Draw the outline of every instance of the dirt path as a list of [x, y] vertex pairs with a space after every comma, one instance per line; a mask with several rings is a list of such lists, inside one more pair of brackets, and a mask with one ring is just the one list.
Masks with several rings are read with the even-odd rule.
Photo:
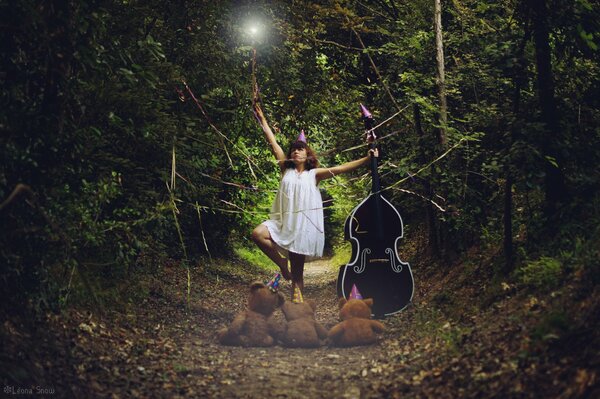
[[[216, 339], [216, 330], [229, 324], [235, 314], [244, 308], [249, 281], [269, 279], [267, 274], [229, 275], [221, 268], [192, 268], [190, 307], [186, 306], [187, 271], [178, 265], [163, 270], [139, 288], [146, 293], [144, 303], [132, 305], [128, 310], [99, 315], [74, 311], [49, 317], [50, 335], [44, 337], [36, 365], [51, 370], [53, 397], [264, 398], [432, 398], [495, 397], [499, 398], [586, 397], [597, 391], [596, 358], [592, 351], [586, 360], [568, 350], [569, 345], [586, 345], [556, 340], [556, 345], [537, 348], [526, 324], [543, 316], [545, 303], [505, 292], [490, 300], [459, 279], [460, 267], [450, 274], [418, 267], [412, 269], [416, 281], [415, 303], [399, 314], [384, 320], [386, 330], [378, 344], [366, 347], [345, 348], [291, 349], [278, 346], [270, 348], [242, 348], [221, 346]], [[318, 305], [316, 319], [328, 329], [338, 322], [335, 282], [337, 267], [324, 260], [307, 264], [305, 274], [305, 297], [315, 299]], [[456, 296], [449, 295], [447, 287], [464, 287]]]
[[[278, 346], [267, 348], [246, 348], [222, 346], [216, 340], [215, 331], [229, 323], [237, 312], [244, 308], [247, 291], [247, 282], [212, 279], [210, 287], [193, 292], [192, 308], [186, 313], [182, 293], [185, 283], [184, 271], [176, 268], [165, 271], [163, 277], [153, 282], [147, 302], [136, 314], [116, 315], [112, 327], [94, 317], [81, 321], [77, 333], [71, 337], [76, 343], [73, 356], [78, 359], [79, 383], [71, 389], [74, 395], [111, 395], [115, 397], [145, 397], [151, 392], [153, 397], [270, 398], [354, 398], [383, 397], [377, 387], [383, 387], [389, 374], [390, 346], [379, 344], [368, 347], [346, 348], [291, 349]], [[335, 288], [336, 271], [326, 259], [305, 264], [305, 297], [315, 299], [318, 305], [316, 319], [328, 329], [339, 321]], [[289, 289], [284, 287], [284, 295], [289, 298]], [[85, 315], [76, 314], [72, 317], [84, 318]], [[165, 285], [165, 280], [175, 284]]]
[[[316, 398], [353, 398], [366, 397], [367, 391], [371, 390], [369, 378], [370, 371], [383, 354], [381, 345], [368, 347], [343, 349], [324, 347], [316, 349], [292, 349], [279, 346], [267, 349], [245, 348], [223, 348], [223, 354], [228, 364], [227, 371], [221, 370], [221, 377], [226, 382], [213, 393], [215, 397], [229, 398], [233, 397]], [[338, 313], [335, 289], [335, 280], [337, 273], [326, 259], [305, 264], [305, 297], [315, 299], [318, 305], [316, 319], [328, 329], [338, 322]]]

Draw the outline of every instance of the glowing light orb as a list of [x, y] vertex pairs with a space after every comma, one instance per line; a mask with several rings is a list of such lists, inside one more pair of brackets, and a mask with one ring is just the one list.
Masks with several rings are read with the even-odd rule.
[[249, 39], [254, 43], [256, 43], [263, 40], [266, 33], [265, 31], [265, 27], [262, 21], [255, 18], [247, 21], [244, 28], [245, 36]]

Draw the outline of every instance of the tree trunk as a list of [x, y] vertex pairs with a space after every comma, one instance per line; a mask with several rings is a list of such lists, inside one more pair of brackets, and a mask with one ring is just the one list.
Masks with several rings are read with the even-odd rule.
[[558, 148], [560, 144], [560, 131], [558, 111], [556, 106], [551, 57], [551, 49], [549, 39], [550, 30], [549, 25], [547, 0], [530, 0], [526, 2], [529, 4], [533, 29], [537, 74], [537, 88], [542, 120], [546, 129], [547, 137], [542, 137], [539, 142], [543, 155], [556, 161], [551, 162], [546, 159], [545, 166], [545, 211], [547, 216], [554, 216], [558, 208], [558, 204], [566, 199], [566, 190], [564, 176], [560, 168], [560, 160], [558, 154]]
[[[428, 229], [428, 244], [431, 249], [432, 254], [438, 258], [441, 254], [440, 247], [435, 220], [435, 216], [433, 206], [431, 202], [433, 199], [433, 192], [429, 179], [422, 179], [421, 178], [425, 195], [430, 200], [426, 205], [425, 210]], [[424, 133], [422, 129], [421, 118], [421, 113], [418, 104], [414, 103], [413, 108], [415, 130], [419, 141], [421, 163], [427, 163], [427, 154]]]
[[438, 140], [443, 149], [447, 147], [447, 136], [446, 132], [447, 120], [447, 106], [445, 82], [445, 78], [444, 53], [442, 31], [441, 14], [442, 10], [441, 5], [441, 0], [434, 0], [435, 5], [434, 16], [434, 23], [436, 47], [436, 53], [437, 69], [436, 82], [438, 87], [439, 107], [439, 122], [440, 126], [438, 132]]
[[[442, 23], [441, 19], [442, 9], [441, 0], [434, 0], [434, 18], [435, 40], [437, 68], [436, 69], [436, 82], [438, 89], [439, 110], [438, 121], [439, 127], [437, 130], [437, 138], [438, 144], [442, 151], [448, 148], [447, 131], [447, 106], [445, 80], [445, 72]], [[444, 222], [434, 220], [436, 226], [434, 231], [436, 246], [440, 256], [447, 259], [449, 251], [449, 245], [447, 231], [447, 227]], [[435, 169], [432, 164], [431, 182], [434, 184], [439, 180]], [[443, 168], [443, 163], [437, 164]], [[443, 195], [446, 199], [448, 195]], [[433, 196], [433, 189], [431, 194]]]
[[520, 113], [521, 109], [521, 92], [526, 83], [526, 73], [525, 68], [526, 62], [524, 57], [525, 47], [531, 36], [531, 31], [528, 23], [525, 21], [525, 30], [523, 39], [521, 42], [516, 55], [517, 62], [514, 71], [514, 85], [513, 108], [514, 122], [509, 131], [507, 140], [505, 164], [504, 212], [503, 218], [504, 232], [503, 246], [505, 261], [504, 271], [506, 276], [514, 269], [514, 256], [512, 212], [513, 204], [512, 189], [514, 182], [513, 166], [511, 156], [511, 149], [516, 136], [520, 134], [521, 129], [520, 124], [522, 118]]

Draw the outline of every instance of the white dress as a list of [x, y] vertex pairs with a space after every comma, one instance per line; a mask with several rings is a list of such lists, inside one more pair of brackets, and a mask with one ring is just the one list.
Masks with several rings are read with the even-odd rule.
[[284, 172], [278, 191], [269, 215], [269, 220], [262, 223], [267, 227], [274, 242], [284, 249], [299, 254], [303, 254], [313, 258], [322, 256], [324, 244], [324, 227], [322, 198], [316, 182], [315, 169], [306, 170], [299, 174], [294, 168], [287, 168]]

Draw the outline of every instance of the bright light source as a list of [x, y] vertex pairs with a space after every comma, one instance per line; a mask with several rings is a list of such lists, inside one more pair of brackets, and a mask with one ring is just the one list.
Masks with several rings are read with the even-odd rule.
[[264, 26], [260, 20], [255, 19], [253, 20], [247, 21], [245, 28], [245, 33], [250, 40], [254, 43], [262, 40], [265, 33]]

